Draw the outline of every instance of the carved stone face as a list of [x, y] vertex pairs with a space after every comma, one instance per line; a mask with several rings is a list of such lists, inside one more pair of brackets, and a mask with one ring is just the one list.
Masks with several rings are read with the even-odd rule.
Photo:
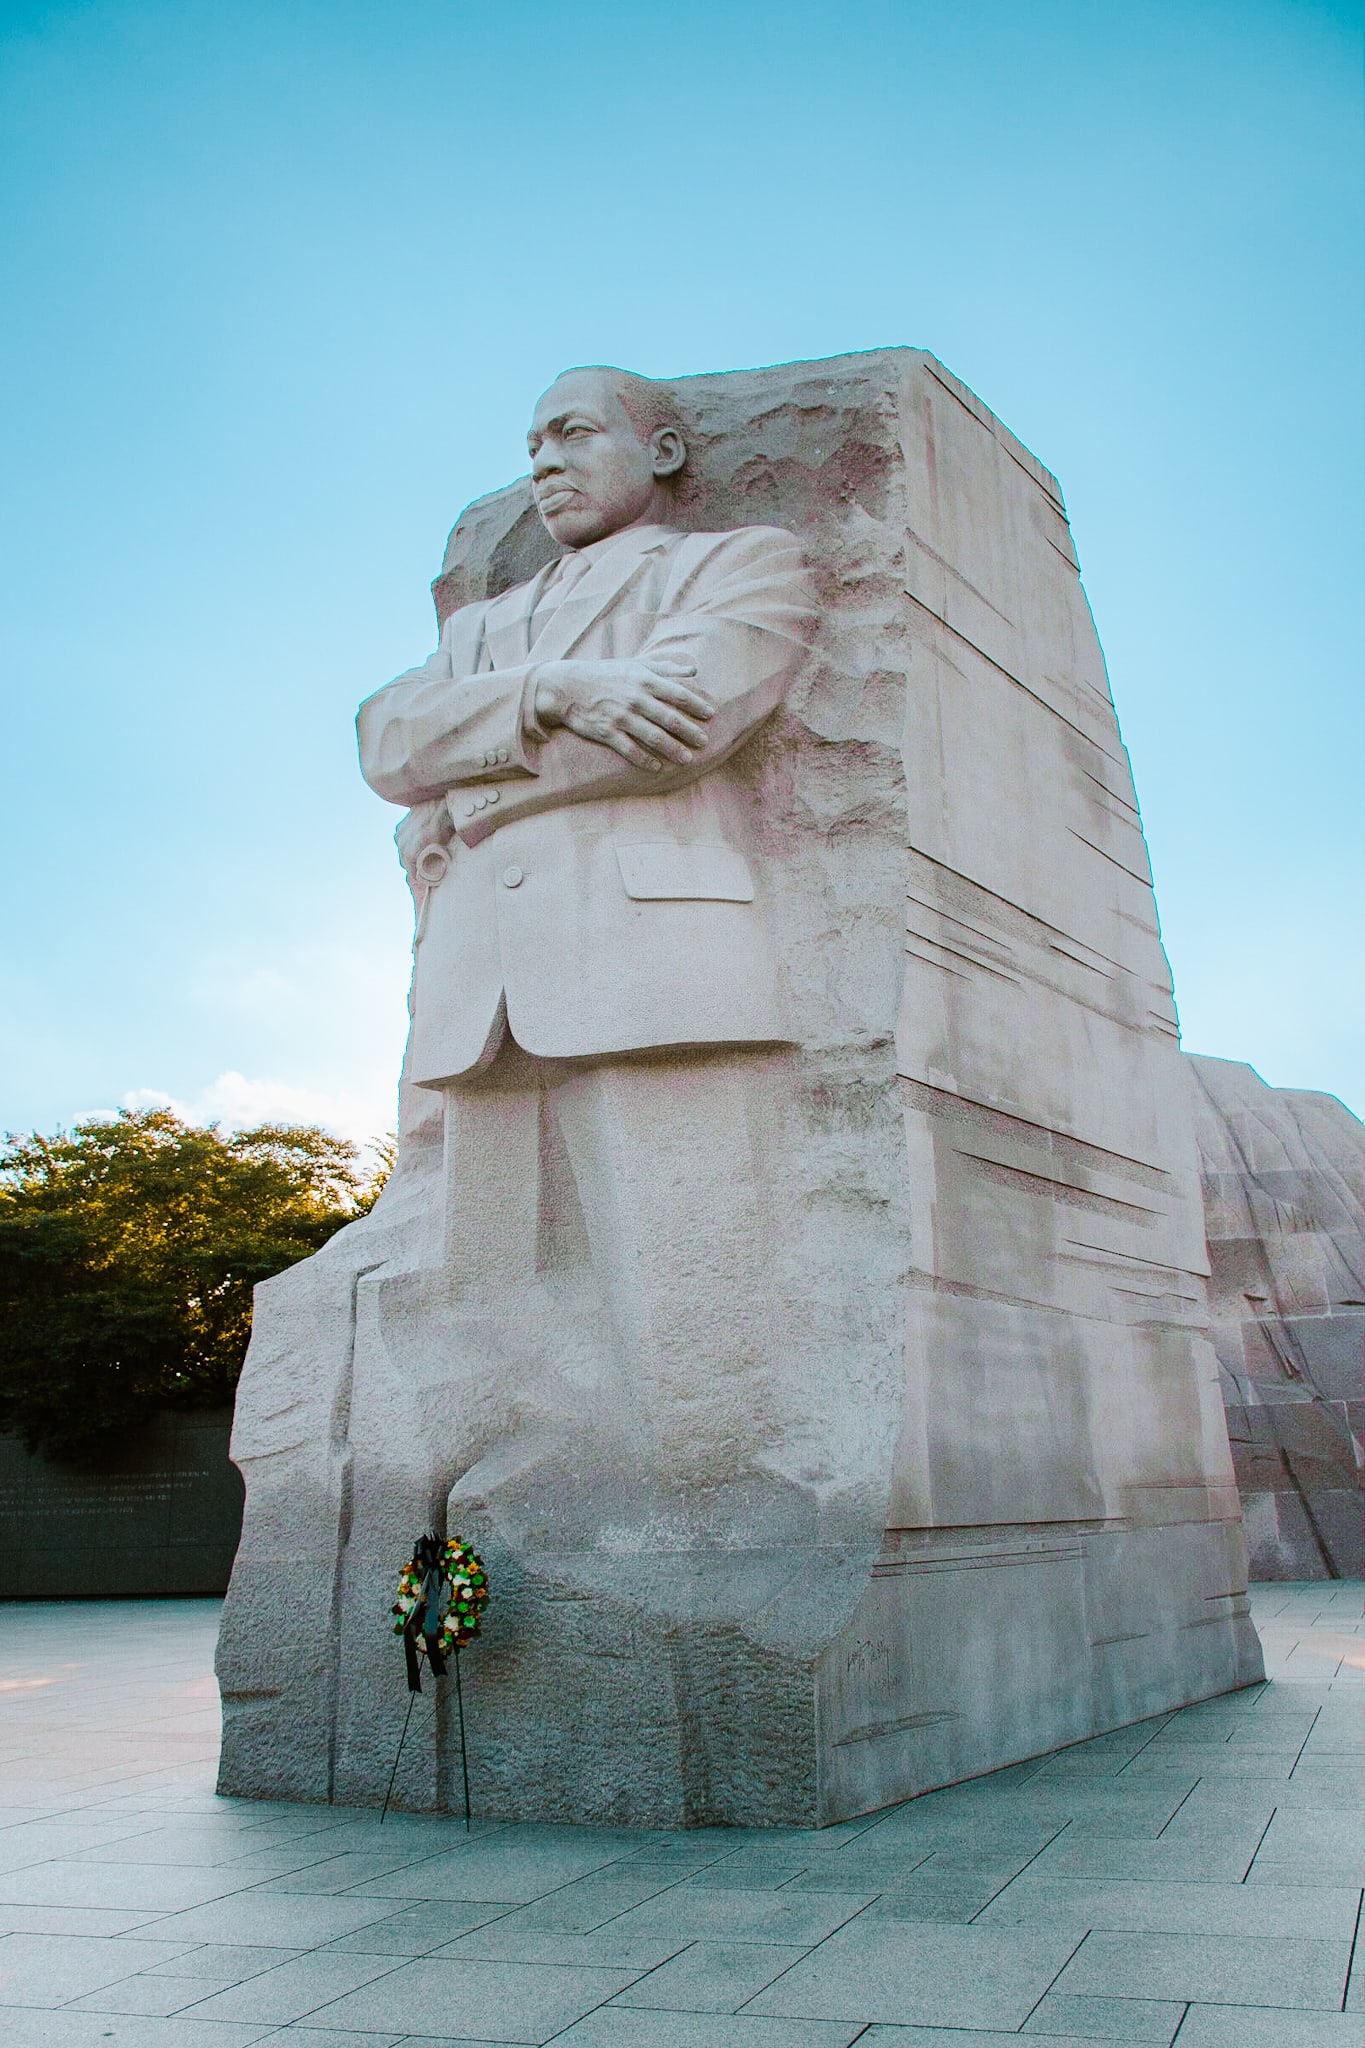
[[681, 468], [687, 453], [678, 432], [664, 426], [642, 441], [609, 373], [583, 369], [560, 376], [539, 401], [528, 436], [535, 500], [542, 520], [554, 539], [569, 549], [580, 548], [629, 527], [661, 518], [667, 509], [661, 482]]

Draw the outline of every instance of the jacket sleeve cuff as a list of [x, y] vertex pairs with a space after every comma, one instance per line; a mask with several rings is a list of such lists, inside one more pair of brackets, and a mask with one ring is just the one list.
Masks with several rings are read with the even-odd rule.
[[[539, 772], [533, 755], [550, 739], [550, 734], [541, 724], [537, 716], [535, 704], [540, 664], [528, 670], [521, 697], [520, 732], [523, 762], [531, 773]], [[527, 758], [528, 749], [531, 757]]]

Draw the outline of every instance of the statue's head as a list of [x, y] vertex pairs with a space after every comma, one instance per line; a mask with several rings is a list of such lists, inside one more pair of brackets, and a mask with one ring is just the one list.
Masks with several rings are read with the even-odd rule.
[[567, 548], [580, 548], [628, 527], [668, 517], [671, 483], [688, 458], [675, 401], [665, 385], [611, 367], [584, 367], [565, 371], [539, 400], [528, 436], [534, 496], [541, 518], [554, 539]]

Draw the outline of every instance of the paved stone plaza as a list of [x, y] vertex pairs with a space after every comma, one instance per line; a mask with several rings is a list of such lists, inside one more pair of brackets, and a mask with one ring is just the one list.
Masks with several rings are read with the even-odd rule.
[[[1365, 2036], [1365, 1953], [1355, 1953], [1365, 1858], [1360, 1716], [1365, 1699], [1365, 1625], [1359, 1584], [1260, 1586], [1254, 1593], [1270, 1682], [826, 1831], [661, 1833], [461, 1823], [338, 1809], [222, 1801], [213, 1794], [219, 1711], [211, 1667], [218, 1603], [180, 1601], [0, 1609], [0, 2040], [17, 2048], [237, 2048], [286, 2038], [298, 2048], [391, 2048], [396, 2042], [561, 2043], [573, 2048], [979, 2048], [1008, 2038], [1200, 2048], [1360, 2048]], [[427, 1736], [424, 1695], [409, 1740]]]

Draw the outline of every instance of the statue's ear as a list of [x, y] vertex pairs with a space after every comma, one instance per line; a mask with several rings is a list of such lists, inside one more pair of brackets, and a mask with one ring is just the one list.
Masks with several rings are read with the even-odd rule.
[[666, 478], [677, 474], [686, 464], [688, 450], [681, 434], [676, 428], [664, 427], [655, 430], [650, 436], [650, 445], [654, 475], [658, 478]]

